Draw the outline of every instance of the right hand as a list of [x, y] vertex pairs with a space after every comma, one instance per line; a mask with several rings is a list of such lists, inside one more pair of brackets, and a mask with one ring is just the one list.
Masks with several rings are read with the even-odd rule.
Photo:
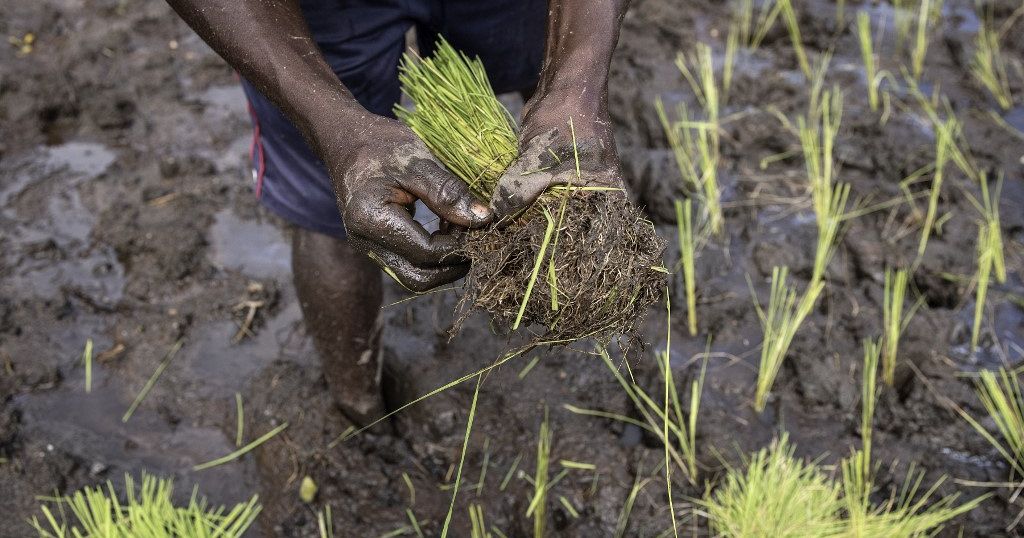
[[[462, 229], [480, 227], [489, 223], [493, 217], [487, 205], [474, 197], [466, 184], [437, 161], [416, 134], [396, 120], [366, 113], [370, 123], [360, 132], [349, 130], [316, 137], [316, 146], [327, 166], [333, 182], [339, 207], [351, 244], [385, 267], [410, 291], [421, 292], [461, 278], [468, 270], [468, 262], [457, 255], [462, 239]], [[412, 207], [417, 198], [451, 226], [449, 230], [429, 233], [413, 218]]]

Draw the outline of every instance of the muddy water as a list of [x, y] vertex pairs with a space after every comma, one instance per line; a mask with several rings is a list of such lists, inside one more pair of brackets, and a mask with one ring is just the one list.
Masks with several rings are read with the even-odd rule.
[[[78, 4], [45, 1], [18, 5], [0, 17], [8, 33], [37, 31], [39, 50], [25, 58], [1, 49], [0, 80], [0, 131], [20, 134], [0, 140], [0, 513], [0, 536], [31, 536], [22, 520], [37, 512], [35, 495], [74, 489], [145, 469], [179, 479], [181, 494], [197, 483], [214, 503], [236, 502], [257, 491], [267, 507], [255, 536], [315, 536], [315, 511], [330, 504], [340, 536], [378, 536], [408, 524], [407, 507], [433, 536], [446, 514], [473, 387], [464, 384], [407, 410], [390, 423], [342, 444], [331, 444], [349, 425], [331, 403], [291, 285], [287, 227], [260, 209], [251, 194], [248, 118], [234, 75], [159, 2], [119, 10], [116, 3]], [[802, 455], [832, 464], [858, 443], [861, 340], [880, 333], [882, 275], [886, 265], [907, 265], [917, 244], [916, 213], [905, 205], [853, 219], [829, 271], [827, 292], [795, 339], [764, 414], [750, 409], [761, 335], [747, 278], [764, 304], [773, 265], [788, 265], [797, 288], [804, 287], [813, 262], [814, 216], [806, 200], [801, 159], [786, 159], [761, 168], [761, 159], [799, 146], [766, 108], [770, 104], [793, 119], [806, 108], [804, 85], [783, 27], [777, 26], [757, 51], [742, 51], [724, 116], [737, 115], [725, 127], [721, 176], [727, 235], [708, 244], [697, 259], [699, 335], [687, 335], [683, 312], [652, 311], [643, 330], [648, 349], [632, 352], [631, 373], [652, 394], [661, 393], [652, 353], [671, 337], [671, 360], [681, 391], [695, 374], [710, 335], [711, 355], [698, 430], [702, 480], [715, 481], [722, 463], [763, 446], [784, 427]], [[997, 454], [948, 408], [948, 401], [979, 414], [969, 374], [983, 368], [1024, 363], [1024, 312], [1011, 296], [1023, 294], [1024, 166], [1021, 140], [985, 118], [994, 105], [962, 69], [978, 22], [968, 2], [948, 0], [941, 32], [930, 49], [922, 91], [939, 88], [951, 98], [980, 165], [1006, 176], [1001, 207], [1010, 279], [991, 290], [980, 350], [968, 350], [974, 301], [970, 285], [941, 278], [946, 272], [971, 279], [977, 214], [960, 192], [977, 192], [967, 179], [951, 172], [939, 208], [949, 219], [932, 239], [913, 286], [925, 304], [905, 331], [896, 386], [882, 388], [877, 414], [875, 450], [882, 484], [900, 483], [909, 462], [917, 462], [931, 482], [944, 474], [975, 481], [1004, 481], [1009, 474]], [[657, 483], [662, 447], [636, 427], [570, 413], [565, 404], [633, 416], [635, 412], [606, 367], [584, 345], [529, 354], [490, 373], [483, 382], [453, 526], [466, 536], [468, 503], [481, 504], [488, 522], [513, 537], [533, 534], [526, 512], [539, 424], [547, 412], [553, 433], [553, 458], [594, 463], [597, 473], [571, 472], [551, 491], [549, 536], [611, 536], [633, 481], [654, 478], [636, 502], [627, 536], [655, 536], [668, 528], [663, 483]], [[648, 209], [665, 238], [675, 237], [671, 199], [683, 195], [651, 102], [659, 95], [668, 105], [696, 102], [671, 62], [698, 39], [714, 41], [718, 64], [728, 20], [725, 4], [637, 0], [627, 19], [613, 69], [611, 102], [624, 168], [636, 200]], [[842, 177], [865, 204], [901, 197], [898, 181], [930, 161], [935, 132], [903, 89], [891, 88], [900, 105], [884, 129], [869, 110], [855, 35], [834, 29], [834, 4], [797, 2], [811, 59], [828, 45], [837, 51], [828, 77], [845, 91], [844, 125], [838, 149]], [[494, 334], [484, 319], [473, 319], [456, 339], [448, 337], [456, 295], [445, 291], [383, 309], [387, 399], [393, 407], [487, 364], [522, 341]], [[967, 536], [1004, 536], [1022, 501], [999, 489], [991, 500], [957, 522]], [[286, 421], [285, 433], [240, 461], [198, 473], [191, 467], [235, 449], [235, 393], [244, 399], [246, 441]], [[119, 419], [171, 346], [181, 339], [181, 349], [128, 424]], [[96, 343], [93, 390], [85, 394], [81, 349], [89, 337]], [[847, 5], [849, 19], [862, 6], [892, 34], [892, 7]], [[314, 477], [321, 490], [311, 506], [297, 499], [303, 475]], [[883, 67], [898, 73], [898, 53], [889, 39], [881, 50]], [[1024, 131], [1024, 106], [998, 113], [1013, 128]], [[1024, 55], [1023, 31], [1008, 36], [1007, 54]], [[245, 337], [237, 338], [250, 302], [260, 303]], [[407, 298], [397, 286], [387, 285], [387, 303]], [[947, 481], [940, 492], [982, 493]], [[677, 499], [704, 491], [679, 482]], [[581, 515], [575, 519], [555, 497], [564, 497]], [[707, 526], [698, 516], [689, 530], [698, 536]], [[672, 304], [686, 304], [677, 285]], [[413, 502], [403, 472], [415, 486]]]

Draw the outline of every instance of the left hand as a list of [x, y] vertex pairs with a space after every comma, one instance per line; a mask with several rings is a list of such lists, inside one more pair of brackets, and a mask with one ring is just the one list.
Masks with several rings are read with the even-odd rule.
[[[595, 99], [593, 103], [585, 103], [581, 96], [574, 98], [559, 95], [547, 94], [536, 96], [525, 105], [519, 140], [519, 156], [500, 178], [491, 200], [496, 221], [503, 221], [518, 216], [549, 188], [556, 185], [623, 187], [621, 172], [610, 120], [602, 99]], [[577, 176], [576, 154], [579, 160], [579, 176]], [[576, 143], [574, 152], [573, 133]]]

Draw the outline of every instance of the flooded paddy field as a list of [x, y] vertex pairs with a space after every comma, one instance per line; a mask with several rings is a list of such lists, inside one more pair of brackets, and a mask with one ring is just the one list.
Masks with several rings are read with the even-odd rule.
[[[36, 495], [62, 494], [141, 470], [175, 478], [184, 497], [195, 483], [214, 504], [238, 503], [258, 492], [264, 507], [253, 536], [317, 536], [316, 513], [330, 505], [337, 536], [415, 535], [408, 513], [413, 513], [426, 536], [438, 535], [447, 511], [474, 387], [470, 380], [423, 402], [353, 439], [335, 442], [351, 426], [333, 404], [301, 316], [290, 274], [290, 230], [254, 200], [248, 153], [252, 136], [245, 101], [233, 72], [161, 2], [48, 0], [7, 5], [0, 16], [3, 36], [36, 35], [31, 51], [0, 47], [0, 514], [0, 537], [35, 536], [24, 520], [39, 513]], [[662, 389], [655, 354], [671, 332], [670, 360], [681, 395], [697, 374], [706, 345], [711, 350], [697, 431], [698, 484], [678, 480], [674, 496], [685, 535], [708, 534], [707, 522], [691, 505], [724, 470], [786, 430], [799, 455], [832, 466], [859, 445], [861, 341], [881, 334], [884, 270], [914, 262], [927, 183], [913, 185], [909, 203], [899, 182], [933, 161], [937, 134], [898, 70], [911, 62], [896, 38], [891, 4], [845, 3], [845, 25], [837, 24], [836, 3], [815, 0], [794, 3], [810, 61], [832, 49], [826, 83], [844, 92], [844, 111], [835, 154], [841, 180], [851, 184], [851, 200], [864, 210], [847, 221], [820, 300], [796, 335], [763, 413], [752, 407], [762, 332], [747, 280], [765, 303], [773, 266], [788, 266], [798, 288], [811, 278], [816, 231], [799, 140], [779, 118], [795, 118], [807, 108], [808, 86], [784, 23], [776, 22], [756, 49], [740, 48], [722, 118], [721, 194], [725, 232], [707, 243], [696, 260], [698, 336], [689, 336], [679, 275], [673, 276], [671, 322], [661, 309], [652, 310], [642, 331], [647, 348], [629, 351], [631, 376], [652, 395]], [[927, 485], [948, 475], [938, 492], [969, 499], [990, 491], [994, 495], [946, 529], [950, 536], [1020, 536], [1012, 523], [1024, 506], [1013, 489], [976, 486], [1007, 481], [1011, 470], [994, 449], [954, 409], [983, 415], [971, 375], [983, 369], [1020, 366], [1024, 357], [1024, 87], [1011, 68], [1012, 105], [1004, 110], [967, 70], [980, 23], [971, 1], [947, 0], [932, 34], [919, 81], [922, 93], [942, 92], [959, 119], [973, 159], [994, 179], [1002, 173], [1001, 219], [1008, 279], [990, 288], [978, 350], [971, 351], [978, 214], [965, 193], [978, 196], [976, 183], [951, 167], [937, 207], [941, 220], [912, 279], [912, 295], [922, 305], [904, 330], [894, 385], [881, 387], [875, 418], [874, 451], [880, 489], [899, 484], [912, 464], [924, 471]], [[529, 507], [540, 426], [547, 413], [552, 434], [551, 459], [593, 463], [594, 470], [573, 470], [550, 489], [548, 536], [614, 536], [634, 485], [651, 479], [635, 498], [624, 536], [660, 536], [670, 528], [659, 440], [635, 425], [572, 413], [566, 406], [639, 417], [615, 378], [587, 342], [569, 347], [531, 352], [490, 372], [482, 385], [453, 522], [454, 536], [469, 536], [469, 505], [481, 506], [487, 522], [511, 537], [533, 535]], [[613, 63], [610, 96], [623, 169], [633, 197], [672, 245], [676, 236], [674, 201], [686, 194], [653, 102], [698, 105], [675, 64], [676, 55], [708, 42], [720, 68], [734, 4], [715, 1], [633, 0]], [[522, 342], [492, 333], [486, 318], [472, 318], [457, 337], [449, 338], [457, 292], [447, 291], [387, 306], [383, 314], [386, 396], [392, 408], [491, 363]], [[863, 9], [886, 35], [877, 51], [891, 110], [885, 124], [871, 107], [853, 19]], [[206, 470], [192, 468], [236, 449], [236, 393], [244, 403], [247, 441], [287, 421], [289, 427], [245, 458]], [[151, 392], [127, 422], [120, 419], [153, 372], [179, 340], [182, 344]], [[1005, 58], [1024, 59], [1024, 23], [1017, 21], [1002, 41]], [[86, 393], [82, 352], [88, 338], [96, 349], [91, 390]], [[307, 475], [320, 487], [312, 503], [300, 500], [299, 485]], [[997, 24], [1009, 20], [1020, 2], [999, 2], [994, 9]], [[406, 290], [388, 281], [385, 304], [408, 298]], [[671, 246], [665, 264], [674, 268], [679, 251]]]

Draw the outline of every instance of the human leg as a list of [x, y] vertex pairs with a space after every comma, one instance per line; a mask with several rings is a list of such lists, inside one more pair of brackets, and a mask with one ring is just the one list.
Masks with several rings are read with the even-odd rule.
[[381, 271], [371, 260], [357, 252], [345, 240], [296, 227], [292, 244], [292, 264], [294, 281], [307, 329], [311, 334], [321, 362], [327, 384], [342, 411], [356, 424], [364, 425], [380, 417], [384, 410], [380, 383], [381, 371], [378, 316], [382, 300]]

